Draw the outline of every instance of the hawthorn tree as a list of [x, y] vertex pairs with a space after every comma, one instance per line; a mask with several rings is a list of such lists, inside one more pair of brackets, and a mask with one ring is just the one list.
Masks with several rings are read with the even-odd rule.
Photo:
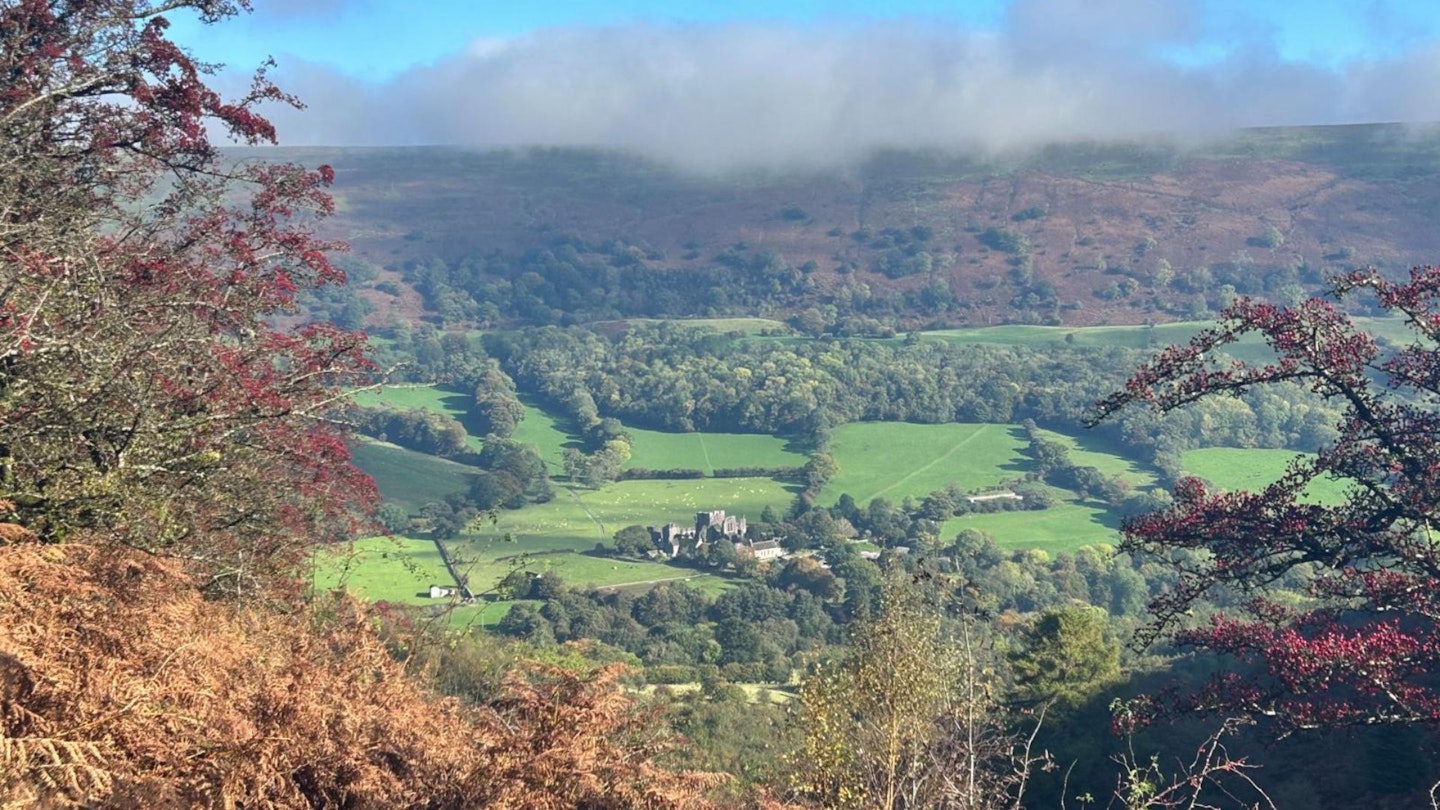
[[368, 369], [360, 337], [326, 325], [285, 326], [302, 290], [345, 280], [324, 253], [339, 246], [316, 238], [310, 226], [334, 210], [326, 189], [334, 172], [223, 157], [209, 138], [213, 131], [245, 145], [274, 143], [275, 129], [254, 109], [262, 102], [295, 103], [258, 72], [244, 98], [225, 100], [205, 83], [214, 71], [166, 37], [168, 13], [193, 13], [212, 23], [249, 9], [247, 0], [0, 0], [0, 497], [11, 511], [3, 517], [48, 540], [103, 539], [187, 559], [210, 589], [238, 592], [293, 566], [306, 541], [335, 531], [365, 512], [374, 486], [348, 463], [348, 452], [327, 415]]
[[[1185, 708], [1269, 718], [1282, 736], [1300, 729], [1387, 724], [1436, 724], [1440, 716], [1440, 427], [1440, 267], [1421, 267], [1402, 280], [1389, 280], [1370, 270], [1333, 279], [1327, 297], [1310, 299], [1292, 308], [1240, 298], [1224, 311], [1217, 325], [1155, 356], [1120, 391], [1101, 402], [1092, 418], [1097, 421], [1134, 402], [1169, 411], [1204, 398], [1231, 395], [1276, 382], [1294, 381], [1343, 407], [1338, 439], [1311, 457], [1297, 457], [1279, 480], [1258, 492], [1214, 492], [1192, 477], [1177, 484], [1173, 507], [1127, 520], [1121, 549], [1165, 559], [1179, 571], [1178, 585], [1151, 604], [1155, 619], [1146, 642], [1168, 633], [1179, 645], [1235, 656], [1254, 665], [1215, 677], [1206, 688], [1180, 701]], [[1361, 292], [1375, 295], [1379, 306], [1408, 324], [1408, 339], [1384, 348], [1338, 307]], [[1196, 602], [1222, 591], [1241, 594], [1244, 609], [1197, 626], [1182, 619]], [[1273, 361], [1253, 364], [1223, 359], [1219, 351], [1246, 334], [1260, 335], [1274, 352]], [[1302, 497], [1310, 481], [1329, 477], [1349, 484], [1343, 503], [1317, 503]], [[1298, 584], [1309, 598], [1279, 603], [1273, 591]]]

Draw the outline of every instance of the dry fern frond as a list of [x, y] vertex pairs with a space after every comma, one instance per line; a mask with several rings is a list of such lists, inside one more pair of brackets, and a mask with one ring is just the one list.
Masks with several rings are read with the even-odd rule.
[[14, 794], [0, 794], [5, 801], [4, 807], [33, 803], [43, 796], [49, 801], [81, 802], [90, 797], [109, 793], [113, 780], [97, 745], [87, 742], [74, 742], [43, 737], [29, 737], [15, 738], [0, 735], [0, 786], [13, 786]]
[[619, 686], [620, 667], [603, 668], [585, 676], [541, 665], [508, 679], [498, 701], [474, 708], [434, 696], [392, 659], [369, 614], [355, 603], [338, 602], [323, 621], [205, 600], [177, 564], [136, 552], [78, 544], [44, 545], [29, 543], [0, 548], [0, 807], [43, 799], [45, 806], [272, 808], [339, 806], [358, 808], [591, 808], [605, 810], [711, 807], [705, 796], [724, 776], [666, 771], [652, 762], [673, 740], [655, 731], [649, 714], [637, 711]]
[[33, 532], [20, 524], [4, 522], [0, 524], [0, 544], [11, 544], [34, 541], [38, 538]]

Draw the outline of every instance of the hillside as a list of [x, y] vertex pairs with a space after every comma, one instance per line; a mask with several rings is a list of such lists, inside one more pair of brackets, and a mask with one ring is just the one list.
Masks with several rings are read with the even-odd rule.
[[[785, 315], [828, 304], [908, 325], [921, 321], [966, 325], [1020, 322], [1078, 325], [1203, 317], [1233, 291], [1287, 299], [1313, 288], [1326, 272], [1367, 263], [1396, 271], [1440, 256], [1440, 235], [1430, 225], [1440, 211], [1440, 132], [1388, 125], [1255, 130], [1197, 147], [1166, 143], [1068, 144], [1024, 155], [982, 161], [932, 154], [884, 153], [855, 168], [823, 174], [688, 175], [620, 154], [555, 150], [480, 153], [442, 148], [280, 150], [283, 157], [335, 165], [340, 213], [330, 225], [354, 244], [354, 261], [383, 270], [369, 281], [373, 326], [420, 315], [421, 302], [393, 269], [490, 256], [479, 276], [505, 278], [506, 288], [576, 287], [570, 269], [592, 282], [597, 273], [621, 274], [611, 284], [634, 284], [634, 273], [714, 273], [707, 288], [671, 290], [678, 302], [618, 302], [605, 315]], [[781, 296], [715, 295], [729, 273], [778, 273]], [[534, 293], [553, 311], [579, 318], [560, 291]], [[482, 303], [500, 294], [473, 280], [452, 284]], [[859, 282], [876, 302], [907, 291], [878, 310], [857, 304]]]

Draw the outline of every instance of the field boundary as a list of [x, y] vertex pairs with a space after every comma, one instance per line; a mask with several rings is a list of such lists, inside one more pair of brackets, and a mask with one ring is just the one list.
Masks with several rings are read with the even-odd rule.
[[432, 541], [436, 547], [441, 560], [444, 566], [449, 573], [457, 588], [460, 596], [465, 599], [472, 599], [473, 595], [468, 586], [468, 581], [458, 573], [442, 540], [438, 537], [432, 537]]

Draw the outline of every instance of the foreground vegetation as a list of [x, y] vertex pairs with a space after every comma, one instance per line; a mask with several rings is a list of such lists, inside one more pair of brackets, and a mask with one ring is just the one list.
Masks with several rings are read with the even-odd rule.
[[[474, 331], [395, 323], [377, 348], [415, 386], [345, 397], [376, 382], [360, 336], [297, 316], [302, 303], [358, 326], [365, 316], [309, 227], [331, 211], [332, 170], [220, 161], [205, 132], [268, 143], [275, 132], [252, 106], [285, 98], [260, 75], [246, 100], [225, 105], [204, 83], [210, 69], [167, 40], [161, 12], [183, 8], [222, 20], [245, 4], [105, 0], [0, 6], [0, 68], [15, 80], [0, 97], [0, 360], [0, 806], [505, 808], [1052, 807], [1109, 796], [1129, 809], [1214, 805], [1417, 806], [1434, 793], [1440, 603], [1434, 398], [1440, 390], [1434, 268], [1402, 281], [1351, 271], [1331, 282], [1331, 300], [1299, 302], [1315, 268], [1238, 256], [1209, 268], [1124, 267], [1095, 296], [1120, 307], [1202, 311], [1233, 300], [1219, 324], [1145, 362], [1133, 331], [896, 334], [901, 321], [973, 308], [931, 275], [953, 258], [928, 224], [824, 235], [865, 248], [840, 274], [874, 273], [901, 284], [884, 296], [848, 280], [821, 309], [819, 270], [736, 244], [688, 277], [659, 268], [660, 250], [562, 235], [545, 251], [386, 268], [387, 284], [411, 283], [441, 322], [575, 323], [590, 317], [785, 308], [791, 335], [762, 320]], [[1066, 305], [1027, 257], [1047, 211], [1037, 205], [965, 234], [1009, 269], [982, 284], [1028, 318], [1055, 319]], [[1375, 292], [1358, 310], [1399, 312], [1404, 330], [1377, 342], [1333, 303]], [[1239, 750], [1261, 744], [1274, 773], [1261, 788]], [[749, 519], [746, 530], [689, 519], [717, 508]], [[776, 214], [794, 232], [811, 226], [811, 214], [792, 204]], [[665, 541], [644, 526], [674, 521], [697, 534]], [[1101, 174], [1121, 171], [1122, 155], [1100, 148]], [[1273, 252], [1285, 238], [1272, 226], [1253, 241]], [[1247, 291], [1299, 305], [1288, 309], [1236, 296]], [[790, 701], [751, 700], [783, 685]], [[380, 488], [347, 463], [350, 447]]]
[[[193, 14], [213, 24], [249, 8], [247, 2], [103, 0], [0, 4], [0, 166], [0, 446], [0, 807], [520, 808], [717, 806], [720, 777], [662, 763], [677, 741], [626, 695], [620, 666], [476, 662], [480, 651], [428, 636], [407, 611], [381, 611], [305, 582], [316, 549], [373, 528], [374, 484], [351, 465], [336, 413], [346, 391], [371, 382], [362, 336], [297, 318], [296, 298], [344, 283], [312, 227], [332, 211], [330, 168], [222, 160], [208, 137], [272, 145], [276, 132], [256, 107], [292, 101], [259, 72], [240, 99], [226, 100], [205, 84], [217, 70], [168, 38], [168, 14]], [[435, 483], [459, 466], [373, 444], [361, 449], [414, 481], [399, 497], [424, 506]], [[428, 440], [457, 435], [443, 422], [382, 416], [374, 422]], [[390, 577], [365, 583], [402, 599], [415, 584]], [[437, 575], [432, 558], [415, 577]]]

